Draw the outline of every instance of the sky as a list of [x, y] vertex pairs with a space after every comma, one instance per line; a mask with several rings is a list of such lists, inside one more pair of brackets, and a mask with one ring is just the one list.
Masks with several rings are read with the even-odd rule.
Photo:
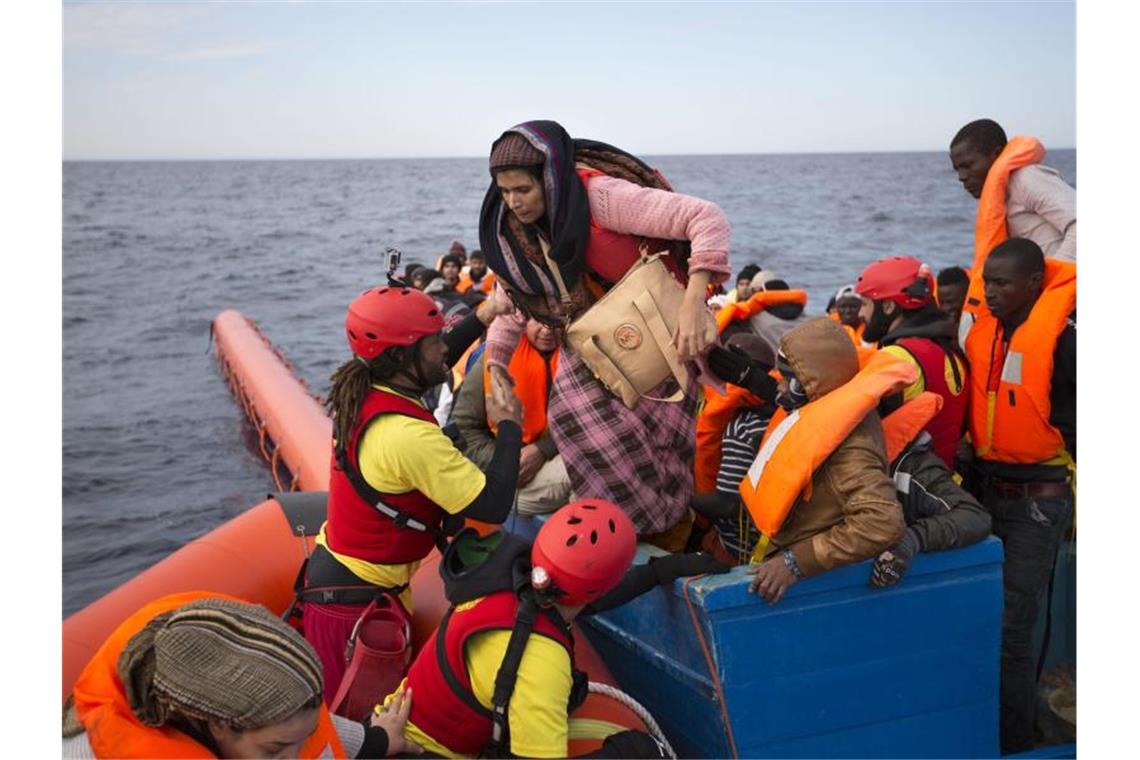
[[342, 158], [481, 156], [504, 129], [527, 119], [552, 118], [574, 135], [605, 140], [642, 154], [826, 152], [944, 150], [957, 127], [977, 117], [995, 118], [1010, 134], [1033, 133], [1052, 149], [1076, 146], [1076, 13], [1074, 3], [835, 3], [203, 2], [68, 2], [63, 5], [63, 156], [65, 160], [148, 159]]

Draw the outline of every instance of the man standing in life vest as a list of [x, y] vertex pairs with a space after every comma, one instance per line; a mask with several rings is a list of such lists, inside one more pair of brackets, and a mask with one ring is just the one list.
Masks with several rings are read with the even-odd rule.
[[[768, 559], [748, 571], [755, 576], [749, 588], [775, 604], [796, 581], [831, 569], [874, 557], [900, 540], [906, 528], [888, 466], [883, 428], [875, 407], [883, 391], [914, 380], [915, 370], [894, 357], [882, 357], [878, 364], [890, 367], [892, 383], [854, 382], [861, 373], [855, 347], [839, 324], [827, 318], [816, 318], [793, 329], [782, 337], [776, 365], [782, 376], [776, 401], [786, 413], [779, 421], [773, 417], [753, 466], [740, 484], [741, 494], [757, 525], [769, 539], [758, 551]], [[780, 474], [806, 459], [821, 462], [805, 482], [788, 483]]]
[[1016, 136], [1008, 140], [1001, 126], [988, 118], [971, 122], [960, 129], [951, 141], [950, 156], [953, 168], [966, 191], [979, 200], [975, 224], [974, 255], [971, 267], [971, 280], [961, 316], [959, 339], [963, 347], [970, 327], [984, 309], [982, 273], [987, 255], [999, 244], [1012, 237], [1027, 238], [1037, 244], [1047, 258], [1076, 262], [1076, 237], [1075, 190], [1064, 182], [1056, 171], [1040, 164], [1045, 155], [1045, 147], [1034, 137]]
[[980, 119], [964, 125], [950, 142], [950, 156], [953, 168], [966, 191], [979, 201], [975, 240], [981, 244], [981, 235], [986, 237], [984, 250], [974, 252], [983, 255], [1007, 237], [1025, 237], [1036, 243], [1047, 257], [1076, 262], [1076, 205], [1075, 190], [1065, 182], [1057, 171], [1040, 164], [1046, 150], [1036, 138], [1017, 136], [1008, 141], [1003, 128], [991, 119]]
[[[547, 427], [547, 411], [560, 351], [560, 331], [531, 318], [507, 368], [523, 407], [523, 429], [516, 498], [518, 513], [526, 515], [552, 512], [568, 501], [571, 488], [567, 471]], [[492, 388], [484, 361], [481, 355], [460, 386], [451, 416], [460, 437], [459, 449], [481, 469], [489, 466], [496, 447], [497, 426], [487, 419], [487, 400]]]
[[1037, 242], [1015, 237], [997, 246], [986, 259], [983, 274], [986, 311], [981, 312], [966, 339], [966, 355], [971, 367], [969, 426], [973, 449], [972, 481], [993, 520], [993, 532], [1005, 543], [1003, 628], [1001, 662], [1001, 729], [1003, 754], [1033, 749], [1038, 677], [1032, 637], [1042, 597], [1048, 585], [1058, 547], [1072, 521], [1074, 500], [1070, 477], [1076, 458], [1076, 332], [1073, 317], [1076, 299], [1076, 266], [1045, 257]]

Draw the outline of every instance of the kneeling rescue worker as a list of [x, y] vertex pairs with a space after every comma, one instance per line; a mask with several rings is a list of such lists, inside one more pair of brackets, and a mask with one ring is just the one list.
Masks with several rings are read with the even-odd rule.
[[[404, 685], [416, 694], [407, 728], [408, 738], [422, 745], [428, 753], [446, 757], [567, 757], [569, 752], [569, 714], [587, 698], [587, 676], [574, 668], [574, 644], [570, 625], [577, 617], [617, 606], [652, 588], [685, 575], [727, 572], [728, 567], [703, 554], [667, 555], [630, 569], [636, 548], [636, 529], [623, 510], [605, 500], [583, 500], [561, 507], [540, 529], [532, 545], [514, 534], [497, 533], [480, 540], [470, 528], [455, 538], [439, 566], [451, 606], [413, 663]], [[630, 730], [608, 736], [600, 749], [583, 757], [663, 757], [662, 746], [645, 732]], [[474, 567], [470, 556], [482, 554]]]
[[[484, 472], [459, 452], [421, 401], [422, 394], [448, 377], [447, 356], [460, 354], [479, 332], [467, 329], [473, 318], [444, 333], [444, 319], [433, 299], [418, 291], [396, 285], [369, 289], [353, 301], [346, 312], [346, 337], [353, 356], [335, 372], [328, 402], [334, 425], [333, 453], [329, 483], [328, 516], [316, 540], [317, 547], [303, 571], [305, 582], [300, 590], [302, 630], [322, 659], [326, 680], [325, 701], [333, 700], [345, 670], [344, 649], [355, 623], [369, 602], [385, 594], [397, 596], [404, 610], [411, 614], [410, 579], [421, 561], [463, 517], [498, 524], [509, 514], [518, 475], [522, 412], [520, 401], [506, 385], [496, 380], [486, 404], [488, 420], [499, 426], [492, 460]], [[479, 319], [493, 320], [495, 307], [489, 301], [480, 306]]]

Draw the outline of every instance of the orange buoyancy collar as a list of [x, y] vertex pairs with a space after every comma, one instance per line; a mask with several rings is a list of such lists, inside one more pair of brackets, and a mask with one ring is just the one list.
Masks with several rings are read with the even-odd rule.
[[1053, 362], [1056, 343], [1076, 305], [1076, 265], [1046, 258], [1043, 289], [1025, 322], [1016, 328], [1011, 336], [1005, 335], [1001, 322], [988, 312], [981, 314], [967, 336], [966, 352], [970, 367], [970, 433], [977, 455], [987, 460], [1021, 464], [1048, 463], [1062, 455], [1066, 449], [1061, 432], [1050, 423]]
[[726, 327], [733, 322], [747, 319], [773, 306], [792, 303], [801, 305], [805, 305], [807, 301], [807, 292], [802, 290], [773, 290], [754, 293], [745, 303], [737, 302], [725, 304], [717, 313], [715, 317], [717, 326], [718, 334], [723, 332]]
[[811, 480], [815, 471], [838, 447], [885, 395], [903, 390], [919, 378], [919, 369], [916, 365], [880, 350], [872, 355], [866, 365], [848, 382], [786, 415], [775, 415], [770, 423], [754, 462], [738, 488], [756, 526], [767, 536], [776, 536], [802, 492], [809, 499]]
[[982, 274], [985, 262], [990, 252], [999, 244], [1008, 239], [1007, 212], [1007, 200], [1009, 180], [1014, 171], [1040, 162], [1045, 156], [1045, 148], [1036, 138], [1025, 136], [1015, 136], [1009, 140], [988, 171], [979, 200], [975, 225], [975, 247], [970, 282], [963, 310], [974, 316], [986, 310]]
[[[671, 241], [645, 238], [609, 230], [597, 224], [591, 215], [590, 222], [590, 234], [585, 253], [585, 263], [589, 269], [611, 284], [616, 284], [640, 258], [642, 245], [646, 246], [648, 256], [667, 249]], [[688, 275], [673, 255], [665, 255], [661, 261], [679, 282], [687, 285]], [[577, 173], [584, 187], [588, 188], [591, 177], [608, 176], [604, 172], [579, 165]]]
[[[239, 602], [243, 600], [216, 592], [191, 591], [165, 596], [144, 606], [121, 623], [93, 656], [79, 676], [72, 692], [78, 718], [85, 727], [87, 738], [96, 757], [105, 758], [212, 758], [217, 757], [211, 750], [170, 726], [153, 727], [143, 724], [132, 711], [117, 669], [118, 660], [127, 643], [156, 616], [204, 598], [219, 598]], [[322, 703], [317, 729], [301, 747], [298, 757], [305, 758], [327, 757], [330, 749], [333, 757], [344, 758], [345, 752], [325, 707]]]
[[[508, 365], [508, 371], [514, 382], [514, 390], [522, 403], [523, 413], [522, 440], [524, 445], [538, 440], [546, 430], [548, 401], [557, 367], [560, 349], [555, 349], [548, 361], [533, 345], [524, 333]], [[484, 360], [483, 369], [484, 398], [490, 397], [492, 389], [489, 364]], [[497, 434], [497, 426], [488, 420], [488, 427]]]

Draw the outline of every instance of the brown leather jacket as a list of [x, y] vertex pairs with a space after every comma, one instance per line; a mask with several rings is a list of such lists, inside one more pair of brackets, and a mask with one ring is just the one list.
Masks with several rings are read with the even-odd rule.
[[[871, 411], [814, 473], [810, 489], [800, 496], [772, 545], [774, 550], [790, 547], [802, 572], [809, 576], [843, 565], [874, 557], [898, 541], [903, 535], [905, 524], [893, 481], [889, 478], [883, 430], [878, 413]], [[814, 400], [848, 382], [859, 370], [855, 347], [840, 326], [827, 318], [817, 318], [801, 324], [781, 337], [780, 348], [799, 378], [810, 400]]]

